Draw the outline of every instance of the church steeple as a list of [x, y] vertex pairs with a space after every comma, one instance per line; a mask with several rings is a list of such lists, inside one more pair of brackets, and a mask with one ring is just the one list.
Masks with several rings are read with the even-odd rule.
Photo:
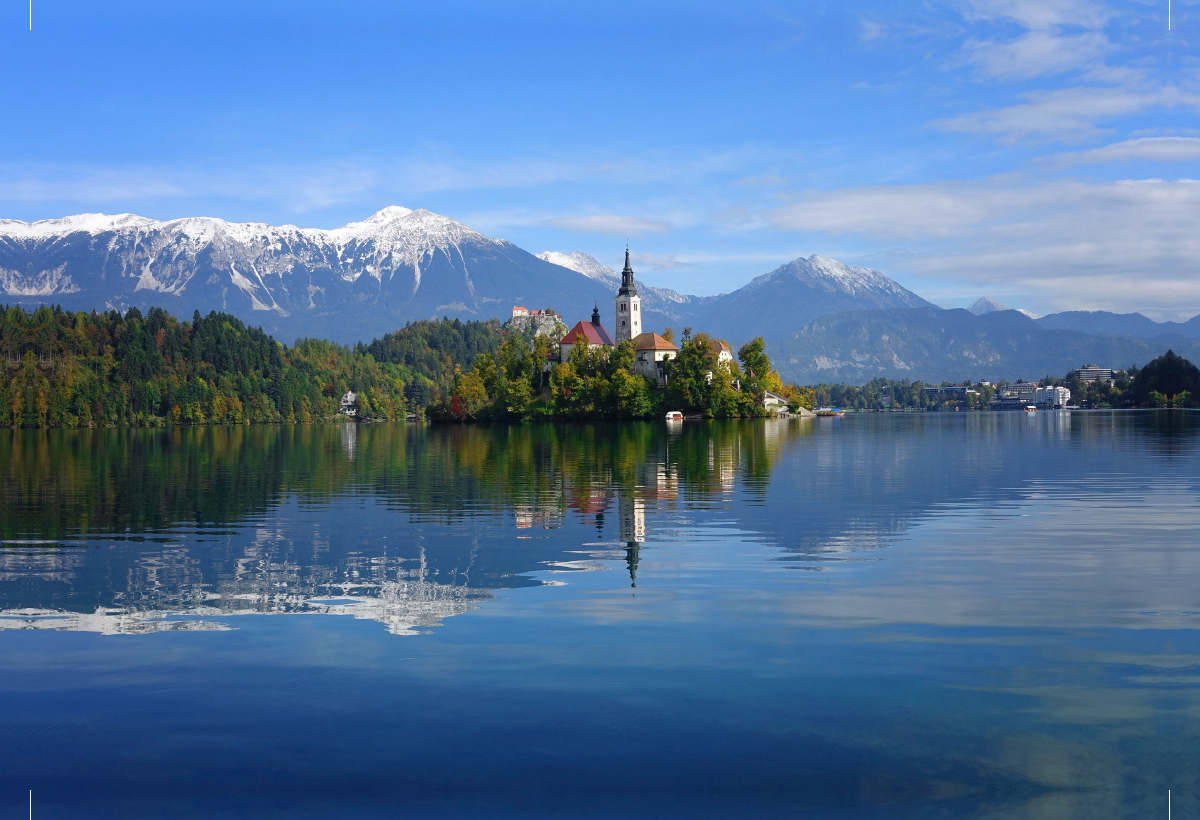
[[627, 244], [625, 258], [625, 264], [622, 274], [621, 284], [615, 300], [616, 316], [615, 320], [616, 342], [618, 343], [635, 338], [642, 333], [640, 302], [640, 298], [637, 294], [633, 271], [630, 262], [629, 248]]
[[637, 294], [633, 271], [630, 262], [629, 248], [627, 246], [625, 254], [625, 264], [622, 273], [622, 282], [618, 295], [636, 296]]

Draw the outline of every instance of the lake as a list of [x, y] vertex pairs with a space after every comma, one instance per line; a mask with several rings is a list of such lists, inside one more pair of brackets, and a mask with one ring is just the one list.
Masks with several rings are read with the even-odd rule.
[[1200, 816], [1200, 505], [1200, 413], [1162, 412], [864, 415], [808, 420], [517, 426], [346, 425], [132, 430], [0, 431], [0, 817], [25, 817], [31, 789], [35, 818], [750, 817], [974, 818], [1165, 817], [1170, 788], [1176, 817]]

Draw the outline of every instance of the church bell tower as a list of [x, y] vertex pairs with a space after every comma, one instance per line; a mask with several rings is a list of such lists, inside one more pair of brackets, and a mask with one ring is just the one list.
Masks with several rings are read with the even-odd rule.
[[637, 294], [633, 271], [630, 265], [628, 245], [627, 247], [621, 285], [616, 298], [616, 315], [615, 340], [617, 344], [635, 337], [642, 333], [642, 320], [640, 308], [640, 298]]

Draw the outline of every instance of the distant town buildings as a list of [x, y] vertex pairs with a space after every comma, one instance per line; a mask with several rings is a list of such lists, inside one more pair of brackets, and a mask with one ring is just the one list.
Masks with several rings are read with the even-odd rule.
[[1040, 387], [1035, 391], [1033, 404], [1040, 407], [1057, 408], [1062, 408], [1069, 404], [1071, 396], [1069, 389], [1059, 386], [1050, 386], [1048, 387]]
[[1114, 383], [1115, 379], [1114, 372], [1111, 368], [1102, 368], [1095, 366], [1088, 365], [1078, 369], [1069, 374], [1067, 378], [1077, 377], [1084, 385], [1096, 382], [1102, 382], [1110, 386]]
[[922, 389], [923, 394], [929, 398], [934, 400], [944, 397], [955, 399], [961, 399], [965, 400], [969, 396], [979, 394], [976, 390], [968, 386], [949, 386], [945, 387], [927, 387]]
[[992, 402], [993, 409], [1022, 409], [1030, 405], [1046, 408], [1062, 408], [1070, 403], [1071, 394], [1068, 388], [1051, 386], [1042, 387], [1032, 382], [1019, 382], [998, 387]]

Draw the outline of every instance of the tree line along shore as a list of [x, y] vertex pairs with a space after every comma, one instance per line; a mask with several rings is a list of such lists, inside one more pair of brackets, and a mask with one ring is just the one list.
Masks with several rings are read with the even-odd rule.
[[[545, 367], [552, 340], [492, 321], [417, 321], [367, 344], [341, 345], [318, 339], [299, 339], [290, 347], [228, 314], [213, 312], [183, 322], [161, 308], [80, 312], [45, 306], [30, 313], [18, 306], [0, 307], [0, 346], [5, 360], [0, 386], [0, 425], [22, 427], [150, 426], [308, 422], [345, 420], [343, 398], [353, 392], [353, 418], [369, 422], [414, 417], [436, 420], [509, 420], [547, 418], [651, 418], [669, 401], [674, 407], [714, 418], [764, 414], [755, 390], [784, 391], [758, 339], [743, 347], [743, 366], [709, 368], [707, 336], [686, 334], [670, 391], [631, 373], [632, 351], [628, 344], [612, 351], [579, 349], [567, 363]], [[797, 405], [811, 402], [811, 392], [791, 387]]]
[[[860, 387], [841, 385], [798, 386], [782, 383], [759, 338], [742, 345], [735, 361], [717, 363], [709, 336], [684, 329], [677, 357], [665, 364], [666, 382], [663, 386], [634, 372], [634, 349], [628, 341], [609, 349], [575, 345], [566, 362], [556, 362], [553, 339], [492, 321], [417, 321], [367, 344], [345, 346], [318, 339], [299, 339], [290, 347], [230, 315], [217, 312], [183, 321], [160, 309], [75, 313], [48, 306], [30, 312], [18, 306], [0, 307], [0, 347], [5, 359], [0, 385], [0, 425], [14, 427], [156, 426], [344, 421], [342, 398], [352, 391], [354, 417], [364, 422], [416, 418], [449, 421], [657, 418], [668, 409], [716, 419], [767, 415], [761, 398], [768, 391], [787, 400], [789, 409], [839, 404], [849, 409], [952, 409], [948, 403], [931, 403], [918, 382], [876, 380]], [[1144, 368], [1122, 371], [1116, 384], [1103, 387], [1116, 406], [1192, 406], [1200, 391], [1200, 371], [1170, 352]]]

